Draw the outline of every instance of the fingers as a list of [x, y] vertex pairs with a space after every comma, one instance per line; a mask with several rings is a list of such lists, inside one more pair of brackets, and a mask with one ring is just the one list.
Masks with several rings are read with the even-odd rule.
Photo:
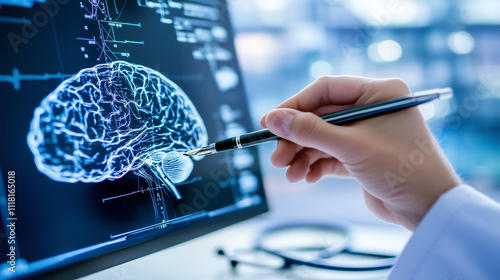
[[354, 107], [355, 106], [351, 104], [347, 105], [335, 105], [331, 104], [333, 105], [329, 105], [318, 107], [313, 113], [320, 116], [323, 115], [332, 113], [345, 110], [350, 109]]
[[[349, 176], [349, 174], [341, 162], [329, 155], [315, 149], [301, 147], [299, 152], [293, 155], [289, 162], [283, 162], [283, 165], [278, 167], [284, 167], [289, 166], [286, 175], [287, 180], [291, 182], [296, 182], [305, 178], [307, 182], [312, 183], [317, 181], [326, 175], [345, 176]], [[285, 140], [287, 145], [291, 143]], [[276, 154], [276, 153], [272, 157], [273, 159]]]
[[[362, 85], [370, 81], [371, 79], [361, 77], [349, 76], [324, 76], [319, 78], [296, 94], [276, 107], [278, 108], [290, 108], [306, 112], [313, 112], [319, 107], [331, 105], [345, 105], [354, 104], [357, 99], [362, 95]], [[263, 127], [267, 127], [265, 121], [267, 114], [261, 119], [261, 124]], [[322, 114], [334, 112], [335, 111], [325, 112]]]
[[298, 152], [304, 148], [299, 146], [294, 143], [284, 139], [280, 140], [279, 139], [276, 149], [271, 156], [271, 163], [274, 167], [279, 168], [283, 168], [289, 166], [295, 157]]
[[365, 105], [409, 95], [412, 94], [407, 84], [402, 80], [398, 78], [391, 78], [389, 79], [371, 79], [362, 85], [362, 93], [357, 100], [357, 106]]
[[344, 145], [352, 140], [353, 135], [349, 135], [348, 131], [348, 127], [342, 127], [333, 125], [328, 123], [316, 115], [311, 113], [305, 113], [291, 109], [276, 109], [267, 114], [266, 123], [271, 132], [300, 146], [313, 148], [324, 152], [336, 157]]
[[313, 149], [306, 148], [297, 153], [295, 157], [291, 163], [287, 171], [286, 176], [287, 180], [291, 182], [296, 182], [304, 179], [310, 170], [310, 166], [317, 161], [326, 156], [323, 152]]
[[[327, 105], [316, 108], [313, 112], [314, 114], [319, 115], [319, 116], [336, 112], [353, 108], [355, 106], [351, 104], [345, 105], [338, 105], [330, 104], [332, 105]], [[267, 128], [267, 124], [266, 124], [265, 120], [268, 114], [267, 112], [262, 118], [260, 122], [261, 126]]]
[[323, 177], [329, 175], [344, 177], [350, 176], [349, 172], [346, 169], [342, 163], [338, 160], [334, 158], [325, 158], [317, 161], [310, 166], [309, 172], [304, 179], [309, 183], [314, 183], [318, 181]]
[[[362, 77], [350, 76], [324, 76], [319, 78], [299, 92], [276, 107], [277, 108], [290, 108], [305, 112], [313, 112], [320, 115], [334, 112], [354, 107], [373, 103], [407, 95], [409, 95], [410, 91], [407, 85], [400, 79], [371, 79]], [[261, 120], [261, 125], [267, 128], [265, 120], [268, 114], [265, 114]]]
[[345, 105], [354, 104], [359, 97], [364, 94], [363, 85], [371, 81], [371, 79], [361, 77], [349, 76], [324, 76], [319, 78], [292, 97], [286, 100], [276, 107], [279, 108], [291, 108], [306, 112], [313, 112], [316, 108], [327, 105]]

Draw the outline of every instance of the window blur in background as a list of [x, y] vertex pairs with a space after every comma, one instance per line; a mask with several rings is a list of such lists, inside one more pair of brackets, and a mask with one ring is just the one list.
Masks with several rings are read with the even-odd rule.
[[[500, 191], [500, 1], [490, 0], [433, 1], [391, 0], [228, 0], [236, 35], [236, 46], [244, 75], [254, 119], [255, 128], [260, 128], [259, 120], [266, 112], [322, 75], [354, 75], [383, 78], [399, 77], [405, 80], [413, 91], [451, 86], [455, 94], [453, 99], [424, 105], [419, 108], [457, 171], [467, 183], [484, 192], [495, 195]], [[269, 167], [269, 154], [274, 150], [274, 145], [265, 145], [262, 149], [264, 170], [271, 176], [277, 172]]]

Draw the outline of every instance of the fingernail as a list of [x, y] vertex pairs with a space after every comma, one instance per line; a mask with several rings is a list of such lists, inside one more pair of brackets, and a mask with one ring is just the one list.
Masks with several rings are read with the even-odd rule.
[[292, 120], [296, 113], [292, 110], [284, 109], [276, 109], [269, 112], [266, 118], [266, 123], [269, 130], [277, 135], [286, 136], [290, 133], [290, 127]]

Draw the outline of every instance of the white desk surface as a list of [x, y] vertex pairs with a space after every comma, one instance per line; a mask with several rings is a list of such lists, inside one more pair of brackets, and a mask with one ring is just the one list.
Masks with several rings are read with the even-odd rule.
[[272, 171], [273, 174], [266, 174], [266, 189], [271, 209], [269, 213], [260, 216], [201, 237], [115, 267], [81, 278], [83, 280], [91, 280], [104, 279], [108, 280], [157, 279], [186, 280], [201, 279], [213, 280], [249, 279], [386, 279], [389, 271], [369, 272], [333, 272], [311, 268], [299, 267], [289, 271], [278, 271], [240, 266], [236, 273], [232, 273], [229, 264], [225, 258], [215, 255], [216, 248], [223, 246], [238, 248], [251, 248], [253, 238], [266, 226], [277, 222], [314, 220], [347, 222], [353, 225], [355, 245], [363, 249], [397, 253], [401, 251], [411, 235], [410, 232], [401, 227], [382, 222], [369, 212], [364, 204], [360, 187], [353, 180], [339, 179], [325, 179], [314, 185], [303, 182], [292, 184], [286, 182], [281, 171]]

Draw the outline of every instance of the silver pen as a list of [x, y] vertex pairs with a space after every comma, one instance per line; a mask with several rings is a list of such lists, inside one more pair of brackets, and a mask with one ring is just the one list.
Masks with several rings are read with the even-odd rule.
[[[411, 96], [407, 96], [349, 109], [321, 116], [321, 118], [330, 123], [336, 125], [343, 125], [386, 114], [437, 100], [447, 99], [453, 97], [453, 92], [451, 88], [440, 88], [417, 92]], [[251, 132], [216, 142], [204, 147], [185, 152], [184, 155], [191, 156], [204, 156], [237, 149], [241, 149], [280, 139], [282, 139], [275, 135], [267, 129]]]

